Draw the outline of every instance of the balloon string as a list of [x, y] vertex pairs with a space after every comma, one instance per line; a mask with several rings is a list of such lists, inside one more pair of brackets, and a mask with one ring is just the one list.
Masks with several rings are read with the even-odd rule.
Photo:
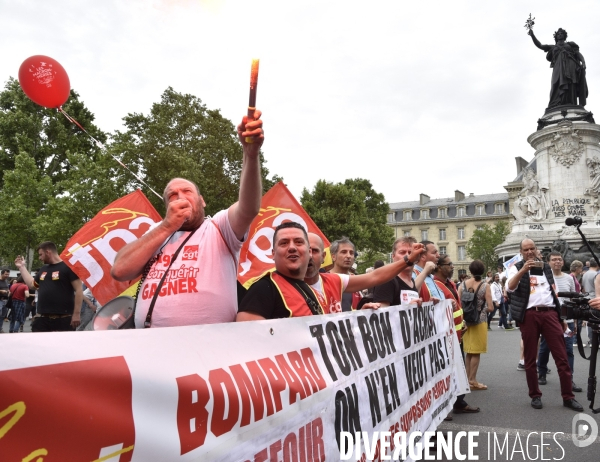
[[[100, 141], [96, 139], [78, 122], [72, 117], [63, 110], [61, 106], [57, 110], [63, 114], [68, 120], [79, 128], [90, 138], [94, 141], [97, 146], [103, 150], [105, 150], [105, 146]], [[147, 187], [158, 197], [162, 200], [164, 198], [158, 193], [149, 185], [142, 179], [126, 166], [124, 163], [111, 153], [109, 154], [112, 158], [124, 168], [128, 171], [139, 181]]]

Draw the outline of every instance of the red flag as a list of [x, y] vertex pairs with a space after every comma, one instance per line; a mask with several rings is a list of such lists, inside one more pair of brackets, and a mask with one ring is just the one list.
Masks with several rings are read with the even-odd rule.
[[154, 225], [163, 220], [146, 197], [139, 189], [129, 194], [115, 201], [103, 209], [71, 238], [60, 256], [65, 262], [91, 290], [94, 296], [100, 303], [104, 304], [134, 286], [127, 282], [118, 282], [111, 277], [110, 272], [117, 252], [128, 243], [138, 239]]
[[258, 278], [275, 267], [272, 257], [272, 240], [275, 228], [280, 224], [286, 221], [294, 221], [303, 225], [308, 232], [316, 233], [323, 239], [327, 252], [327, 258], [329, 258], [329, 241], [282, 182], [279, 182], [268, 191], [262, 198], [260, 211], [251, 224], [248, 237], [241, 250], [238, 271], [238, 281], [247, 288]]

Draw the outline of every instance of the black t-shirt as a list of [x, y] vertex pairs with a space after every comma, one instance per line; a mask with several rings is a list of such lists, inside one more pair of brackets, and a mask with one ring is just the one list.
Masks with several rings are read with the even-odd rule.
[[8, 279], [4, 280], [1, 280], [0, 278], [0, 291], [6, 291], [7, 291], [6, 294], [4, 292], [1, 294], [0, 295], [0, 300], [6, 300], [8, 299], [8, 289], [9, 291]]
[[74, 309], [74, 290], [72, 284], [79, 277], [62, 261], [58, 263], [42, 266], [36, 275], [34, 279], [38, 292], [38, 297], [37, 312], [41, 314], [72, 314]]
[[376, 286], [373, 291], [373, 302], [377, 303], [382, 302], [388, 303], [392, 306], [400, 305], [400, 295], [402, 290], [411, 290], [416, 292], [415, 284], [412, 280], [412, 286], [410, 286], [403, 281], [400, 277], [396, 276], [391, 280], [381, 285]]
[[[269, 275], [267, 274], [252, 285], [243, 298], [238, 310], [240, 312], [251, 312], [262, 316], [266, 319], [275, 319], [292, 317], [292, 313], [286, 308], [280, 293]], [[311, 290], [305, 282], [283, 277], [293, 283], [299, 284], [307, 295], [313, 300], [313, 303], [318, 304], [318, 303]]]

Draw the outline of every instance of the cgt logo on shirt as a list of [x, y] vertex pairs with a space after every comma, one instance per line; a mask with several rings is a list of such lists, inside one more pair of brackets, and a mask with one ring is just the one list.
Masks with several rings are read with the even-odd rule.
[[198, 245], [192, 245], [188, 246], [184, 246], [182, 258], [183, 261], [196, 260], [197, 260], [198, 256]]

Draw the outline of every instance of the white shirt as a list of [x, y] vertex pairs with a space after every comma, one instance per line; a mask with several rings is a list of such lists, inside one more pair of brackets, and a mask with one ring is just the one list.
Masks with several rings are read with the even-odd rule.
[[[528, 309], [535, 306], [541, 306], [554, 307], [554, 299], [552, 295], [552, 289], [545, 275], [529, 275], [530, 283], [530, 295], [527, 308]], [[513, 293], [516, 289], [510, 291], [509, 284], [513, 277], [517, 276], [518, 270], [514, 264], [508, 271], [508, 276], [506, 286], [508, 292]]]
[[[227, 209], [217, 213], [212, 219], [218, 225], [219, 230], [208, 217], [186, 244], [169, 270], [169, 274], [160, 290], [152, 315], [152, 327], [163, 327], [234, 322], [237, 314], [237, 270], [240, 250], [243, 244], [235, 235], [229, 222]], [[190, 232], [178, 231], [164, 244], [161, 258], [154, 263], [145, 280], [139, 294], [136, 308], [135, 323], [137, 328], [143, 328], [147, 312], [157, 286], [170, 262], [170, 258]], [[233, 259], [229, 249], [237, 259]]]
[[499, 304], [501, 302], [502, 294], [502, 289], [501, 285], [497, 282], [493, 282], [491, 285], [492, 301]]

